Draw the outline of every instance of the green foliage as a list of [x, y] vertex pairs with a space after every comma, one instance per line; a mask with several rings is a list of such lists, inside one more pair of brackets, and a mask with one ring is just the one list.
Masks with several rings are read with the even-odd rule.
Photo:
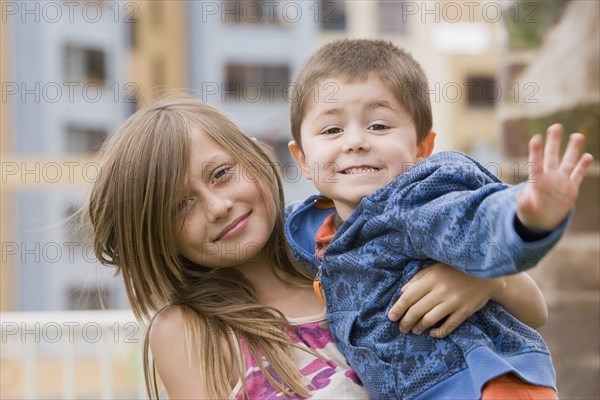
[[503, 11], [503, 21], [506, 27], [508, 33], [510, 49], [519, 50], [532, 50], [539, 47], [547, 30], [558, 21], [568, 1], [562, 0], [538, 0], [534, 1], [526, 0], [520, 0], [514, 2]]
[[586, 142], [585, 151], [591, 153], [597, 161], [600, 159], [600, 105], [596, 104], [591, 105], [582, 105], [573, 109], [562, 111], [546, 116], [534, 119], [524, 120], [524, 130], [530, 137], [537, 133], [545, 133], [546, 128], [552, 124], [557, 122], [562, 124], [564, 128], [563, 135], [563, 140], [561, 144], [563, 152], [566, 145], [566, 135], [576, 132], [584, 134], [586, 138]]

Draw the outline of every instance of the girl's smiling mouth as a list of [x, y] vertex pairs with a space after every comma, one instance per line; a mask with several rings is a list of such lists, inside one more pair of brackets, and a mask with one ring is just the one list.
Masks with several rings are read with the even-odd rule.
[[251, 213], [251, 211], [241, 216], [236, 219], [222, 230], [213, 241], [214, 242], [231, 238], [236, 236], [244, 230], [248, 224], [248, 218]]

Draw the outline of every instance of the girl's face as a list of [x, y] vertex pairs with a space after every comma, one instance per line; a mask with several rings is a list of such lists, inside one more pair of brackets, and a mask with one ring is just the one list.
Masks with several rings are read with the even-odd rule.
[[258, 259], [273, 230], [275, 222], [274, 201], [272, 197], [263, 195], [255, 177], [250, 172], [248, 168], [240, 163], [209, 137], [196, 129], [191, 135], [191, 154], [188, 175], [188, 196], [178, 202], [176, 214], [176, 230], [177, 248], [181, 255], [200, 265], [213, 268], [224, 267], [241, 267]]

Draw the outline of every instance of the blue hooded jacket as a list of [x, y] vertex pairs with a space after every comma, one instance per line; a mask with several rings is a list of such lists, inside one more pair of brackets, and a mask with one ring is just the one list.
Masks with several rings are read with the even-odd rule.
[[469, 318], [446, 338], [437, 339], [425, 334], [400, 333], [397, 323], [386, 318], [388, 311], [401, 294], [400, 290], [419, 270], [431, 265], [435, 260], [446, 263], [478, 277], [495, 277], [520, 272], [535, 265], [558, 240], [567, 227], [568, 219], [543, 239], [525, 242], [515, 230], [516, 196], [523, 186], [505, 185], [476, 161], [461, 153], [442, 152], [421, 161], [383, 188], [363, 199], [356, 210], [340, 227], [323, 255], [322, 263], [314, 255], [316, 232], [333, 209], [323, 209], [314, 205], [320, 196], [312, 196], [305, 201], [288, 206], [285, 231], [294, 256], [314, 273], [321, 272], [321, 280], [326, 300], [328, 322], [337, 345], [374, 399], [480, 399], [482, 386], [496, 377], [511, 372], [530, 383], [555, 388], [555, 374], [549, 352], [541, 336], [492, 301]]

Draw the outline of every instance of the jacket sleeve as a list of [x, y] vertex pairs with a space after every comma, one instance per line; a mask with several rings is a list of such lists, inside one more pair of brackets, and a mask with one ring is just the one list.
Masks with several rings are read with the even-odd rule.
[[413, 178], [414, 182], [390, 198], [386, 207], [393, 207], [387, 213], [392, 216], [393, 231], [405, 233], [406, 240], [402, 240], [402, 250], [411, 257], [420, 259], [429, 258], [451, 265], [469, 274], [481, 277], [494, 277], [516, 273], [532, 267], [545, 255], [560, 238], [566, 228], [568, 219], [542, 239], [526, 242], [520, 237], [515, 228], [517, 194], [523, 189], [525, 184], [510, 186], [500, 182], [479, 164], [464, 156], [460, 157], [454, 155], [449, 159], [438, 163], [434, 161], [411, 172], [417, 176]]

